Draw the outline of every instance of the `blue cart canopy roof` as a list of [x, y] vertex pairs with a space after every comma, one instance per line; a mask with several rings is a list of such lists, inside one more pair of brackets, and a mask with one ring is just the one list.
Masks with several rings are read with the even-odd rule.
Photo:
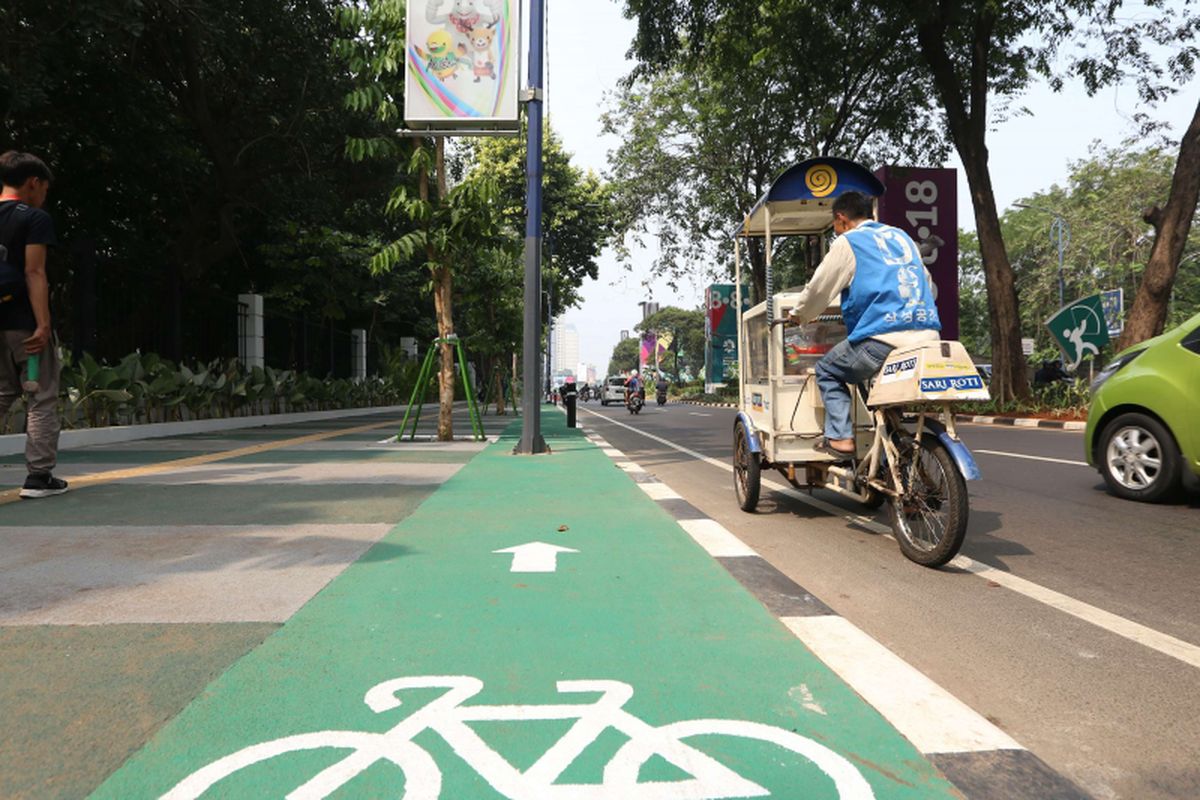
[[841, 158], [816, 158], [797, 163], [780, 173], [750, 211], [735, 235], [760, 238], [766, 234], [768, 210], [772, 236], [820, 233], [832, 224], [832, 202], [846, 191], [857, 191], [874, 198], [881, 196], [885, 187], [872, 173], [860, 164]]

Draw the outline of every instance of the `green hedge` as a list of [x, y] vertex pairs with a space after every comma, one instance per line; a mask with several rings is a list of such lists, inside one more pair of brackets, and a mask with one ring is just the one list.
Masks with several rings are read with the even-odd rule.
[[[298, 371], [256, 367], [247, 369], [237, 359], [215, 360], [206, 364], [176, 364], [155, 354], [132, 353], [113, 365], [98, 362], [87, 353], [76, 363], [64, 363], [61, 375], [60, 415], [66, 428], [123, 425], [406, 404], [410, 398], [421, 366], [417, 362], [392, 360], [384, 368], [387, 375], [358, 381], [343, 379], [320, 379]], [[24, 397], [14, 404], [0, 431], [9, 433], [13, 422], [24, 409]], [[425, 402], [436, 401], [436, 376], [426, 389]], [[456, 386], [456, 397], [464, 395], [461, 386]]]

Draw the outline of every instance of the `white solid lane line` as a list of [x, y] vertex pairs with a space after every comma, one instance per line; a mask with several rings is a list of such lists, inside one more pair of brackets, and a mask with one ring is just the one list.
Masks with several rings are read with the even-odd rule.
[[977, 453], [1039, 461], [1087, 467], [1088, 465], [1085, 461], [1081, 461], [1039, 456], [984, 449], [973, 449], [972, 452]]
[[1200, 668], [1200, 647], [1191, 644], [1024, 579], [975, 561], [965, 556], [957, 556], [950, 564], [973, 573], [1056, 609], [1179, 660], [1194, 667]]
[[812, 652], [879, 712], [923, 754], [1025, 749], [1021, 745], [981, 715], [974, 711], [843, 617], [835, 616], [786, 617], [781, 620]]
[[[949, 563], [1035, 601], [1076, 617], [1111, 633], [1143, 645], [1200, 669], [1200, 647], [1103, 610], [1012, 574], [986, 566], [964, 556], [959, 556]], [[774, 481], [762, 480], [764, 486], [875, 532], [891, 535], [891, 529], [866, 516], [853, 513]], [[597, 414], [607, 421], [731, 473], [731, 465], [676, 444], [663, 438]]]

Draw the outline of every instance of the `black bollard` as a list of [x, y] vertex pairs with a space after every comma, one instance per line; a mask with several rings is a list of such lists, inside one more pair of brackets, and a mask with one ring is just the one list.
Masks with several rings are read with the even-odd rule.
[[577, 385], [573, 382], [567, 382], [562, 388], [562, 397], [567, 416], [567, 423], [568, 427], [572, 428], [576, 427], [576, 406], [578, 394]]

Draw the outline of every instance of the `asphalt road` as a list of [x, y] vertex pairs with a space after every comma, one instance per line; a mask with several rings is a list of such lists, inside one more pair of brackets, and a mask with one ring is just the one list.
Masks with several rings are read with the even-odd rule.
[[730, 464], [734, 410], [686, 405], [649, 406], [635, 418], [622, 407], [581, 404], [580, 420], [709, 516], [717, 520], [802, 586], [1002, 729], [1096, 798], [1193, 800], [1200, 796], [1200, 648], [1200, 496], [1192, 495], [1164, 505], [1138, 504], [1109, 496], [1098, 473], [1084, 464], [1081, 433], [966, 424], [959, 429], [978, 462], [984, 478], [969, 484], [972, 517], [962, 555], [1006, 574], [973, 573], [953, 566], [934, 571], [907, 562], [891, 538], [848, 517], [866, 514], [887, 525], [886, 511], [871, 512], [821, 489], [814, 497], [846, 511], [842, 517], [766, 487], [756, 514], [741, 513], [734, 500], [731, 472], [678, 448]]

